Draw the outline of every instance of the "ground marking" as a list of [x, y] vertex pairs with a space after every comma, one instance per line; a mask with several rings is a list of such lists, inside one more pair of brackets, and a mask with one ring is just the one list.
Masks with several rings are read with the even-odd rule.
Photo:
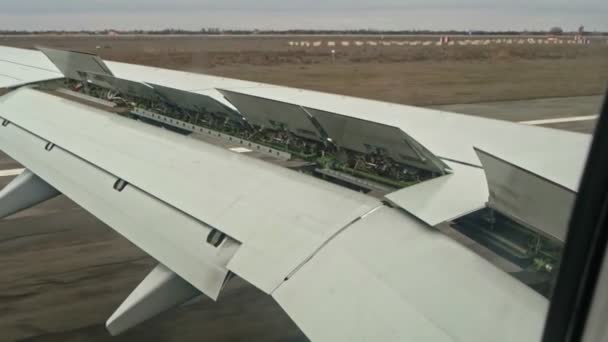
[[21, 168], [20, 169], [16, 169], [0, 170], [0, 177], [2, 177], [13, 176], [21, 174], [25, 169]]
[[562, 118], [544, 119], [538, 120], [522, 121], [518, 122], [521, 124], [534, 125], [538, 125], [558, 123], [563, 123], [581, 121], [586, 121], [598, 119], [599, 115], [589, 115], [587, 116], [566, 117]]

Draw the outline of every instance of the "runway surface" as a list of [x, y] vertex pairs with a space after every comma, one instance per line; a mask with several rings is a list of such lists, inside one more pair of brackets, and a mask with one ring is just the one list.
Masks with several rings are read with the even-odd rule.
[[[94, 217], [62, 195], [41, 205], [0, 221], [0, 341], [202, 341], [306, 341], [305, 337], [273, 299], [240, 279], [233, 280], [222, 294], [217, 303], [205, 298], [194, 304], [173, 310], [155, 318], [120, 337], [112, 338], [105, 331], [104, 322], [133, 289], [155, 265], [155, 261]], [[597, 114], [602, 97], [589, 97], [443, 106], [444, 110], [464, 111], [476, 115], [519, 121], [539, 120]], [[0, 186], [7, 184], [21, 166], [4, 154], [0, 152]], [[587, 120], [544, 124], [549, 127], [586, 132], [591, 132], [595, 120]]]
[[596, 117], [601, 108], [603, 96], [591, 96], [548, 98], [530, 100], [508, 101], [445, 105], [431, 107], [436, 109], [503, 120], [520, 122], [539, 121], [547, 121], [534, 123], [545, 127], [561, 129], [585, 133], [592, 133], [597, 121]]

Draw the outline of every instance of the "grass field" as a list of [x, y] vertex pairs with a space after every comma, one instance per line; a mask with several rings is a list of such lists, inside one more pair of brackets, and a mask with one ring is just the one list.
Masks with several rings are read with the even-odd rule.
[[208, 37], [202, 36], [154, 37], [144, 36], [110, 37], [31, 36], [27, 37], [0, 37], [0, 44], [30, 48], [39, 45], [81, 50], [97, 53], [106, 59], [190, 71], [316, 90], [415, 105], [429, 105], [601, 94], [605, 89], [608, 76], [608, 44], [604, 41], [597, 41], [590, 45], [500, 45], [478, 46], [446, 46], [336, 47], [335, 63], [328, 47], [313, 48], [291, 47], [287, 44], [294, 37]]

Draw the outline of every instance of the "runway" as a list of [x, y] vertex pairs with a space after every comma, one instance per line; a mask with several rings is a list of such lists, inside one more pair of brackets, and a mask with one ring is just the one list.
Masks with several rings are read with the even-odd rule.
[[548, 98], [526, 100], [489, 102], [465, 104], [456, 104], [436, 106], [432, 108], [448, 111], [522, 123], [535, 125], [584, 133], [592, 133], [597, 121], [597, 116], [601, 108], [603, 96], [595, 95], [589, 96]]
[[[104, 224], [62, 195], [41, 205], [0, 221], [0, 266], [2, 273], [0, 284], [0, 341], [132, 341], [136, 340], [155, 341], [303, 341], [307, 339], [273, 299], [242, 280], [234, 279], [220, 296], [218, 303], [205, 299], [191, 305], [173, 310], [155, 318], [120, 337], [110, 338], [104, 327], [104, 322], [134, 288], [155, 265], [155, 261]], [[442, 106], [444, 110], [453, 110], [482, 116], [520, 121], [541, 120], [596, 114], [602, 98], [596, 97], [554, 99]], [[0, 152], [0, 186], [6, 185], [22, 166], [4, 154]], [[595, 120], [544, 123], [543, 126], [591, 133]], [[553, 109], [547, 108], [548, 103], [554, 104]]]

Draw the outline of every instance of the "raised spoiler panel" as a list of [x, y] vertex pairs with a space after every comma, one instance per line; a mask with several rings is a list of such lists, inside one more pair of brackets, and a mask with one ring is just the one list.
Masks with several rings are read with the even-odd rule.
[[[284, 123], [294, 134], [320, 141], [324, 141], [325, 135], [338, 146], [363, 153], [373, 152], [376, 148], [384, 149], [394, 161], [415, 166], [443, 175], [449, 167], [399, 128], [370, 121], [362, 120], [339, 114], [301, 106], [295, 104], [223, 89], [218, 89], [247, 119], [261, 126], [271, 127], [276, 123]], [[303, 135], [302, 132], [311, 132]]]
[[216, 299], [228, 273], [226, 266], [240, 244], [230, 239], [218, 248], [206, 243], [206, 239], [211, 231], [210, 227], [130, 184], [121, 191], [114, 189], [118, 177], [70, 153], [59, 146], [55, 146], [48, 150], [44, 148], [49, 142], [11, 123], [0, 128], [0, 148], [6, 153], [108, 225], [160, 262], [166, 265], [211, 298]]
[[228, 268], [269, 294], [330, 238], [358, 218], [381, 204], [378, 200], [306, 175], [245, 156], [155, 127], [30, 89], [19, 89], [0, 98], [0, 116], [58, 146], [83, 160], [128, 183], [201, 222], [218, 229], [243, 244], [228, 264]]
[[543, 234], [565, 243], [569, 220], [577, 193], [518, 166], [482, 150], [475, 149], [484, 167], [489, 189], [489, 195], [488, 206], [513, 219], [518, 222], [538, 231]]
[[210, 113], [219, 114], [231, 118], [236, 121], [242, 121], [243, 117], [237, 112], [211, 97], [206, 95], [167, 87], [159, 85], [132, 81], [112, 76], [88, 72], [84, 74], [88, 81], [105, 88], [112, 89], [126, 95], [154, 101], [158, 101], [188, 109], [197, 112], [204, 111]]
[[146, 84], [114, 77], [109, 75], [92, 73], [87, 71], [86, 75], [87, 81], [91, 82], [100, 86], [118, 91], [123, 94], [140, 97], [151, 100], [155, 100], [158, 99], [158, 94], [154, 91], [153, 87]]
[[262, 98], [226, 90], [218, 89], [226, 98], [231, 103], [246, 117], [248, 121], [263, 127], [277, 128], [276, 125], [280, 124], [293, 133], [298, 136], [318, 141], [324, 141], [323, 136], [319, 130], [313, 123], [311, 118], [305, 110], [296, 105]]
[[182, 107], [194, 111], [205, 111], [209, 113], [214, 113], [223, 115], [231, 118], [237, 121], [242, 121], [242, 116], [238, 113], [209, 96], [159, 85], [151, 83], [149, 84], [161, 98], [170, 103], [177, 104]]
[[316, 119], [327, 134], [337, 145], [363, 153], [367, 153], [376, 148], [380, 148], [386, 151], [393, 160], [419, 167], [440, 174], [444, 174], [448, 168], [441, 160], [427, 151], [417, 149], [418, 143], [399, 128], [375, 122], [353, 118], [348, 116], [307, 107], [303, 108]]
[[96, 55], [82, 52], [60, 50], [43, 47], [38, 47], [39, 50], [46, 55], [49, 59], [65, 77], [78, 80], [83, 78], [80, 72], [91, 72], [99, 74], [113, 75], [102, 59]]
[[541, 337], [548, 301], [518, 281], [450, 238], [398, 210], [385, 207], [368, 214], [332, 240], [291, 278], [274, 292], [273, 296], [308, 337], [314, 341], [450, 341], [485, 342], [538, 341]]

